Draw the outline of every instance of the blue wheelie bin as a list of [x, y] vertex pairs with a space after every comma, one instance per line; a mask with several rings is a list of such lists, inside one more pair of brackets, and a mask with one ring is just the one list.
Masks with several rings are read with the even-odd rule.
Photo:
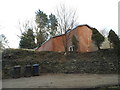
[[39, 64], [33, 64], [33, 76], [39, 76]]

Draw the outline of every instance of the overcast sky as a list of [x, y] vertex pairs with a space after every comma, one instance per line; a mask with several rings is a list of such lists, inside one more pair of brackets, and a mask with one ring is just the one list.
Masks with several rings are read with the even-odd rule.
[[16, 36], [21, 34], [20, 33], [18, 22], [21, 21], [23, 21], [31, 19], [34, 19], [35, 15], [35, 12], [39, 9], [43, 11], [44, 12], [49, 15], [50, 13], [54, 13], [57, 6], [59, 6], [59, 4], [64, 4], [70, 7], [70, 8], [77, 9], [77, 13], [79, 18], [78, 17], [78, 22], [81, 24], [87, 24], [93, 27], [95, 27], [99, 30], [105, 29], [108, 30], [113, 29], [117, 34], [118, 32], [118, 1], [120, 0], [1, 0], [0, 3], [0, 34], [4, 34], [7, 38], [9, 42], [10, 47], [13, 48], [18, 48], [19, 44], [19, 38]]

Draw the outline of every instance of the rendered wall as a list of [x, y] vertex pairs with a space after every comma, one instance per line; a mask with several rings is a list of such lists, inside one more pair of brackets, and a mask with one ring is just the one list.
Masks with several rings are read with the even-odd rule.
[[53, 38], [52, 38], [46, 42], [40, 47], [36, 50], [38, 51], [53, 51]]
[[92, 39], [91, 41], [92, 34], [92, 30], [86, 26], [83, 26], [78, 28], [79, 34], [79, 41], [80, 39], [79, 48], [80, 46], [79, 52], [90, 52], [91, 51], [91, 47]]
[[63, 42], [66, 42], [65, 37], [63, 34], [62, 36], [58, 36], [60, 37], [53, 38], [53, 50], [56, 51], [65, 51], [64, 45], [66, 44]]
[[[67, 40], [66, 38], [68, 45], [67, 43], [68, 49], [69, 51], [69, 47], [72, 46], [72, 40], [73, 34], [75, 36], [78, 41], [79, 41], [79, 37], [78, 28], [77, 28], [73, 30], [68, 33], [67, 34], [67, 38], [66, 36]], [[79, 47], [78, 48], [79, 50]]]
[[87, 52], [96, 51], [97, 49], [98, 48], [94, 45], [92, 39], [91, 41], [92, 35], [92, 30], [86, 26], [78, 26], [77, 28], [69, 32], [68, 32], [66, 36], [65, 35], [57, 36], [53, 38], [52, 38], [44, 44], [39, 48], [38, 49], [37, 51], [65, 51], [64, 45], [65, 46], [67, 42], [67, 46], [68, 48], [67, 48], [69, 51], [69, 47], [73, 44], [72, 43], [71, 41], [73, 36], [74, 35], [79, 42], [78, 45], [79, 46], [77, 51], [80, 52]]
[[72, 42], [71, 42], [73, 35], [74, 35], [79, 42], [78, 41], [78, 46], [79, 46], [77, 51], [80, 52], [89, 52], [97, 50], [98, 49], [92, 47], [96, 47], [91, 44], [93, 43], [91, 39], [92, 37], [92, 30], [86, 26], [79, 26], [81, 27], [77, 27], [74, 31], [73, 29], [69, 34], [68, 32], [68, 39], [69, 37], [68, 42], [68, 47], [72, 45]]
[[80, 44], [79, 45], [80, 49], [79, 52], [89, 52], [98, 50], [98, 48], [97, 48], [92, 40], [92, 30], [86, 26], [83, 26], [78, 28], [79, 30], [79, 37], [80, 35], [79, 39], [80, 37], [79, 41], [80, 39]]

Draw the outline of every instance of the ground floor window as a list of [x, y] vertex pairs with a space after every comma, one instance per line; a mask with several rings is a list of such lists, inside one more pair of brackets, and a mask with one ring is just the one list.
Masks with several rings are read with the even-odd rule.
[[69, 47], [69, 51], [74, 51], [74, 46], [73, 45]]

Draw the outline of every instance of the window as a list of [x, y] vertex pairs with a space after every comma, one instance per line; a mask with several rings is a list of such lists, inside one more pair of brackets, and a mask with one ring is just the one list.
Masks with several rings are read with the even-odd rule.
[[74, 46], [73, 45], [69, 47], [69, 51], [74, 51]]

